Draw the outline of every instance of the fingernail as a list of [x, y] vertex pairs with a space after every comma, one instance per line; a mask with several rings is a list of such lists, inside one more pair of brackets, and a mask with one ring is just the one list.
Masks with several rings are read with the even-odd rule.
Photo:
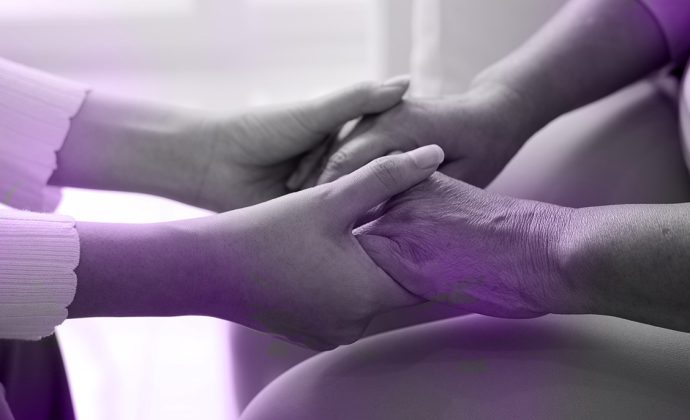
[[410, 83], [410, 77], [407, 75], [400, 75], [389, 79], [382, 83], [382, 87], [387, 88], [407, 88]]
[[444, 154], [442, 149], [437, 145], [427, 145], [411, 151], [407, 153], [419, 169], [428, 169], [433, 167], [437, 167], [444, 161]]

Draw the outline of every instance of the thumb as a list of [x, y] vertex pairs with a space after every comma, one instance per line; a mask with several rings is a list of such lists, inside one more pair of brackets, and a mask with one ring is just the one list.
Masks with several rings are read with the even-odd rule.
[[340, 210], [345, 212], [346, 222], [350, 226], [370, 209], [398, 194], [403, 192], [426, 179], [433, 174], [444, 159], [444, 153], [438, 145], [428, 145], [408, 152], [400, 154], [387, 156], [376, 159], [365, 166], [347, 175], [328, 185], [334, 189], [334, 203]]
[[326, 133], [352, 120], [367, 114], [379, 113], [387, 110], [400, 103], [409, 86], [409, 76], [399, 76], [383, 83], [365, 82], [354, 85], [337, 92], [307, 102], [305, 111], [312, 116], [311, 120], [314, 124], [314, 129]]

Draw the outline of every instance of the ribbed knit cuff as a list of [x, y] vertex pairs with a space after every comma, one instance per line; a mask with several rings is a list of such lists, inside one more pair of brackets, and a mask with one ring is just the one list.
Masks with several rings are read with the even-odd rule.
[[637, 0], [646, 7], [657, 21], [665, 37], [670, 54], [673, 61], [680, 64], [685, 62], [690, 54], [690, 3], [686, 0]]
[[78, 112], [88, 91], [86, 87], [0, 58], [0, 201], [15, 208], [36, 211], [53, 211], [59, 200], [59, 189], [47, 187], [47, 182], [57, 166], [56, 152], [61, 148], [70, 126], [70, 120]]
[[73, 300], [76, 290], [76, 276], [74, 271], [79, 261], [79, 241], [74, 220], [65, 216], [41, 214], [8, 210], [0, 210], [0, 338], [13, 339], [37, 339], [52, 334], [55, 327], [64, 321], [67, 315], [67, 307]]

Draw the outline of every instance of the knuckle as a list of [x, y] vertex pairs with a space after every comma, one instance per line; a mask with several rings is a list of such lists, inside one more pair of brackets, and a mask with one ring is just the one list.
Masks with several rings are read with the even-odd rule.
[[326, 166], [325, 171], [332, 172], [338, 174], [346, 170], [347, 163], [350, 158], [350, 154], [347, 150], [341, 149], [333, 154], [329, 159]]
[[395, 186], [399, 173], [396, 161], [393, 157], [383, 157], [375, 159], [372, 163], [372, 170], [374, 175], [383, 186], [387, 188], [391, 188]]

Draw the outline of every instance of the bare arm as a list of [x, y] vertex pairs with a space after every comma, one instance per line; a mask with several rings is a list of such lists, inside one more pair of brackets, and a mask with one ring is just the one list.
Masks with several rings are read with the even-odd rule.
[[572, 0], [564, 8], [521, 47], [499, 62], [481, 73], [475, 81], [475, 85], [496, 84], [507, 88], [521, 97], [531, 115], [524, 116], [533, 120], [535, 128], [539, 128], [560, 115], [607, 95], [645, 76], [669, 63], [671, 58], [665, 37], [661, 27], [648, 8], [638, 1], [622, 0]]
[[492, 316], [515, 318], [533, 317], [548, 313], [610, 315], [686, 332], [690, 331], [690, 204], [644, 205], [618, 205], [575, 209], [495, 194], [436, 173], [427, 181], [388, 202], [383, 216], [357, 230], [358, 239], [372, 259], [398, 282], [413, 293], [433, 301], [446, 302], [470, 311]]
[[136, 192], [157, 195], [189, 203], [194, 199], [197, 190], [202, 181], [202, 168], [210, 155], [210, 144], [204, 137], [202, 130], [204, 120], [200, 111], [120, 96], [94, 90], [88, 94], [80, 110], [74, 118], [64, 144], [58, 154], [58, 165], [49, 182], [54, 185], [107, 190]]
[[560, 240], [564, 280], [574, 294], [583, 296], [584, 305], [573, 308], [573, 312], [579, 312], [611, 315], [673, 329], [690, 332], [690, 218], [690, 204], [670, 204], [666, 205], [627, 205], [586, 208], [573, 211], [571, 219]]

